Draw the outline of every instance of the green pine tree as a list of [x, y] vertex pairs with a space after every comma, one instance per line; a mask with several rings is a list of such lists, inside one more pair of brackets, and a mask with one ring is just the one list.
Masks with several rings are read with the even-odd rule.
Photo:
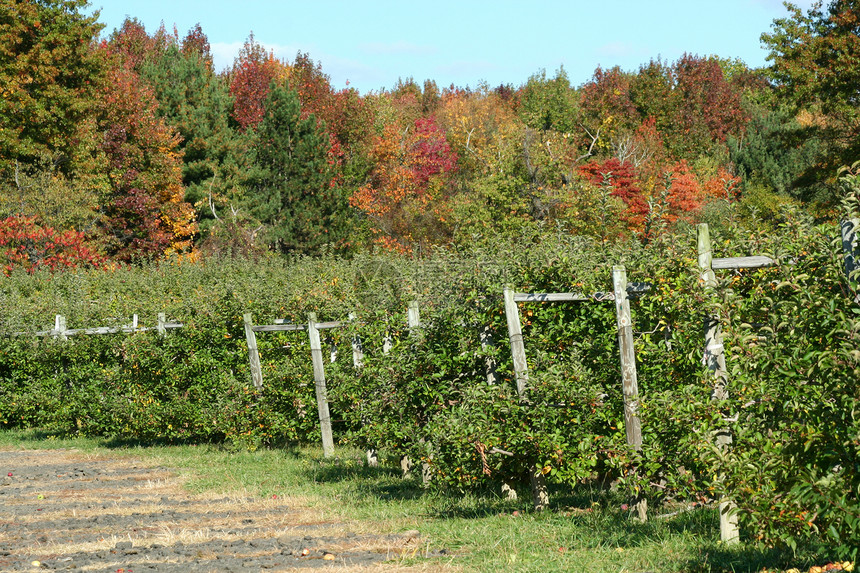
[[303, 118], [298, 94], [287, 85], [273, 85], [265, 104], [265, 115], [257, 130], [255, 165], [257, 171], [248, 190], [252, 213], [265, 226], [264, 239], [272, 249], [285, 253], [311, 254], [319, 252], [325, 248], [339, 249], [343, 247], [348, 230], [349, 205], [340, 188], [332, 183], [334, 174], [329, 162], [328, 152], [330, 144], [324, 127], [313, 114]]
[[204, 235], [214, 222], [215, 213], [241, 201], [241, 180], [244, 176], [243, 158], [246, 154], [247, 141], [228, 124], [233, 102], [226, 81], [212, 70], [210, 57], [205, 53], [183, 49], [174, 41], [170, 41], [163, 49], [151, 51], [141, 65], [140, 75], [152, 86], [159, 104], [158, 114], [182, 135], [183, 181], [186, 188], [186, 199], [196, 207], [198, 220]]

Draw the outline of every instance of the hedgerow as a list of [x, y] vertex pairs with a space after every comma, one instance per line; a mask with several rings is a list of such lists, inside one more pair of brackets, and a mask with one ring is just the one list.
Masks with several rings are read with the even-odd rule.
[[[641, 242], [603, 243], [556, 233], [495, 247], [480, 247], [412, 256], [366, 255], [347, 260], [334, 258], [182, 261], [132, 268], [10, 275], [1, 283], [0, 424], [5, 427], [40, 427], [50, 432], [152, 440], [213, 440], [250, 448], [287, 443], [316, 442], [320, 437], [307, 335], [301, 332], [258, 333], [264, 387], [252, 386], [242, 315], [249, 311], [258, 325], [280, 318], [305, 324], [311, 311], [326, 321], [356, 317], [342, 328], [324, 331], [324, 347], [337, 349], [325, 366], [336, 441], [425, 464], [438, 486], [471, 489], [524, 484], [536, 466], [551, 482], [571, 486], [597, 480], [617, 480], [632, 496], [683, 501], [733, 500], [745, 532], [767, 544], [828, 543], [843, 555], [855, 553], [850, 541], [858, 536], [858, 411], [860, 371], [858, 309], [843, 271], [841, 251], [832, 226], [818, 226], [797, 213], [787, 212], [776, 233], [764, 233], [724, 224], [713, 231], [714, 256], [768, 254], [777, 264], [769, 269], [718, 272], [718, 287], [706, 294], [697, 264], [694, 228]], [[631, 299], [636, 344], [643, 446], [639, 451], [627, 447], [613, 302], [520, 303], [530, 373], [526, 394], [517, 395], [501, 291], [506, 284], [521, 292], [611, 292], [610, 268], [625, 264], [631, 281], [649, 282], [650, 292]], [[156, 331], [63, 339], [33, 334], [50, 328], [54, 313], [66, 316], [69, 328], [127, 323], [135, 312], [150, 327], [159, 311], [185, 326], [160, 335]], [[728, 400], [713, 400], [714, 377], [702, 364], [704, 318], [711, 315], [721, 320], [729, 369]], [[420, 304], [421, 326], [408, 329], [405, 308], [413, 300]], [[715, 446], [715, 433], [727, 430], [733, 435], [729, 449]], [[352, 343], [363, 349], [363, 365], [352, 365]]]

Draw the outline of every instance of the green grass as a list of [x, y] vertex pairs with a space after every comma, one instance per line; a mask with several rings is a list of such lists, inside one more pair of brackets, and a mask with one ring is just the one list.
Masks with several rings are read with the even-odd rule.
[[188, 478], [187, 485], [192, 491], [244, 492], [267, 497], [274, 495], [298, 497], [331, 520], [347, 523], [353, 528], [383, 533], [417, 529], [427, 541], [429, 551], [446, 550], [441, 559], [467, 571], [688, 572], [754, 572], [795, 567], [805, 568], [814, 563], [811, 557], [770, 550], [746, 542], [729, 548], [719, 544], [718, 514], [712, 509], [699, 509], [665, 519], [653, 519], [644, 524], [636, 523], [620, 507], [624, 500], [614, 492], [583, 487], [576, 491], [552, 491], [553, 509], [542, 513], [530, 511], [527, 491], [520, 491], [520, 502], [509, 502], [489, 491], [481, 495], [422, 488], [417, 481], [400, 479], [393, 461], [380, 468], [367, 468], [361, 452], [340, 450], [335, 460], [322, 459], [319, 449], [269, 449], [252, 452], [231, 450], [219, 445], [140, 445], [104, 439], [60, 438], [31, 431], [0, 431], [0, 448], [50, 449], [66, 448], [121, 457], [131, 456], [176, 469]]

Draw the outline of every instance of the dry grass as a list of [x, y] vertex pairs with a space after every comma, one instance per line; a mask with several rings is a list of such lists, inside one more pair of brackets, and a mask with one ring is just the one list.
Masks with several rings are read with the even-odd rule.
[[[74, 450], [38, 451], [6, 448], [0, 451], [13, 452], [6, 461], [13, 465], [31, 464], [36, 469], [44, 464], [69, 466], [69, 472], [98, 465], [99, 474], [78, 476], [61, 474], [56, 478], [37, 474], [32, 492], [6, 502], [8, 507], [19, 507], [14, 522], [29, 529], [41, 522], [61, 523], [65, 520], [87, 520], [109, 515], [112, 521], [104, 523], [94, 521], [91, 528], [64, 531], [45, 531], [37, 542], [16, 543], [14, 529], [0, 534], [0, 541], [12, 549], [10, 554], [23, 560], [42, 555], [62, 563], [74, 556], [116, 552], [117, 543], [128, 542], [137, 553], [117, 556], [78, 566], [81, 571], [133, 569], [137, 565], [152, 563], [152, 549], [180, 546], [186, 549], [199, 547], [193, 559], [214, 560], [219, 554], [210, 542], [241, 543], [241, 558], [251, 560], [280, 553], [272, 549], [254, 549], [250, 542], [284, 537], [299, 540], [308, 535], [325, 539], [325, 548], [336, 557], [322, 569], [337, 571], [459, 571], [453, 565], [436, 561], [432, 564], [414, 565], [414, 558], [427, 554], [430, 548], [415, 530], [399, 536], [379, 535], [379, 524], [360, 522], [352, 524], [335, 521], [319, 508], [319, 499], [301, 495], [280, 495], [263, 498], [241, 487], [234, 487], [227, 491], [190, 494], [187, 489], [188, 478], [153, 462]], [[338, 555], [368, 553], [383, 555], [390, 561], [382, 564], [351, 565]], [[193, 558], [186, 555], [158, 558], [161, 563], [183, 563]], [[129, 520], [139, 516], [139, 522], [129, 532]], [[303, 567], [284, 567], [272, 571], [288, 571]]]

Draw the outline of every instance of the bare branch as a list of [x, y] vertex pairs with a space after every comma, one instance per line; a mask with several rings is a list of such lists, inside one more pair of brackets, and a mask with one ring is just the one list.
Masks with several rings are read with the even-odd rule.
[[208, 193], [208, 200], [211, 212], [216, 220], [221, 221], [217, 214], [213, 200], [212, 192], [212, 188], [214, 181], [217, 176], [217, 174], [210, 182]]
[[588, 128], [583, 125], [582, 126], [587, 135], [591, 138], [591, 142], [586, 153], [578, 157], [575, 163], [578, 163], [583, 160], [593, 155], [593, 149], [600, 137], [600, 133], [602, 126], [598, 128], [593, 135]]

